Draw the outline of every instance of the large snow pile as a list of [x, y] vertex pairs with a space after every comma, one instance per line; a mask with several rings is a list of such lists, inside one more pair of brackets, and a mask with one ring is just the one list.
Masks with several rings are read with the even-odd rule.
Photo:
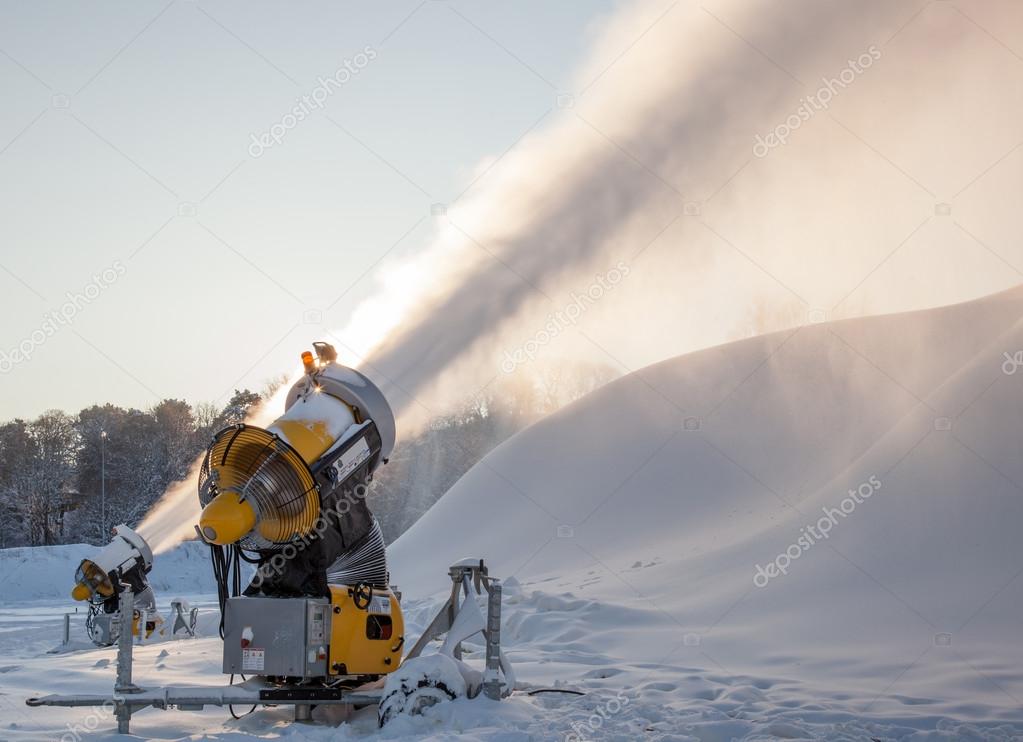
[[[614, 660], [617, 668], [600, 670], [612, 685], [640, 690], [647, 681], [664, 685], [669, 699], [704, 697], [703, 709], [735, 710], [729, 688], [699, 681], [751, 678], [745, 700], [771, 706], [772, 696], [799, 719], [851, 713], [935, 729], [941, 717], [992, 722], [1023, 719], [1023, 651], [1017, 637], [1023, 606], [1023, 456], [1023, 363], [1023, 288], [971, 303], [929, 311], [809, 326], [688, 355], [632, 373], [516, 436], [491, 453], [454, 486], [390, 551], [393, 577], [408, 595], [421, 595], [443, 588], [445, 566], [465, 556], [485, 557], [496, 575], [515, 576], [538, 603], [539, 613], [513, 618], [505, 639], [560, 661], [572, 654], [582, 666]], [[557, 624], [543, 619], [546, 611], [560, 614]]]
[[[75, 571], [83, 558], [94, 556], [100, 547], [84, 544], [0, 549], [0, 603], [21, 602], [27, 600], [70, 600], [70, 592], [74, 584]], [[161, 605], [175, 595], [209, 594], [216, 591], [208, 547], [196, 541], [182, 543], [173, 549], [157, 556], [149, 580]]]

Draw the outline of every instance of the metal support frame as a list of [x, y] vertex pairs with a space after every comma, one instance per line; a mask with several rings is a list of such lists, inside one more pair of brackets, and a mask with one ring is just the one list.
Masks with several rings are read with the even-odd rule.
[[134, 595], [131, 586], [122, 582], [122, 591], [119, 597], [119, 628], [116, 677], [114, 690], [115, 716], [118, 721], [118, 733], [128, 734], [130, 730], [130, 721], [133, 711], [132, 704], [125, 702], [125, 696], [139, 693], [143, 690], [132, 682], [133, 642]]
[[171, 602], [171, 610], [170, 623], [171, 623], [170, 634], [171, 638], [176, 637], [179, 631], [183, 631], [189, 638], [196, 638], [196, 628], [198, 609], [190, 606], [186, 617], [185, 607], [180, 599], [176, 599]]
[[[407, 655], [406, 660], [418, 657], [430, 642], [451, 630], [462, 607], [468, 601], [485, 590], [488, 597], [486, 624], [482, 632], [485, 638], [486, 654], [486, 669], [484, 675], [483, 691], [488, 698], [498, 700], [512, 691], [510, 687], [503, 690], [501, 681], [502, 663], [500, 636], [502, 589], [501, 581], [490, 576], [483, 560], [465, 560], [452, 566], [449, 570], [452, 586], [449, 598]], [[457, 642], [451, 648], [452, 658], [461, 661], [462, 653], [461, 642]]]
[[[379, 703], [381, 690], [372, 688], [353, 689], [339, 688], [330, 689], [275, 685], [259, 678], [252, 678], [243, 683], [220, 686], [187, 686], [143, 689], [129, 697], [132, 712], [148, 707], [163, 709], [200, 710], [207, 706], [218, 707], [250, 705], [356, 705], [361, 706]], [[26, 699], [27, 706], [92, 707], [115, 705], [125, 698], [115, 695], [53, 695]]]
[[487, 697], [493, 700], [500, 700], [502, 693], [500, 676], [501, 668], [501, 651], [500, 647], [502, 586], [498, 580], [491, 580], [488, 589], [488, 604], [486, 638], [486, 669], [484, 675], [483, 691]]

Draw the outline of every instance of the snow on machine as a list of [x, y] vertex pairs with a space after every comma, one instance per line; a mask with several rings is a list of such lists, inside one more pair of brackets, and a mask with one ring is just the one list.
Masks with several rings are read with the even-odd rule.
[[[195, 532], [209, 546], [219, 594], [224, 673], [232, 677], [230, 686], [140, 688], [131, 683], [131, 638], [122, 634], [114, 696], [51, 696], [27, 699], [29, 705], [75, 706], [115, 704], [119, 730], [127, 733], [132, 712], [145, 707], [200, 709], [206, 705], [294, 705], [297, 721], [308, 721], [315, 705], [377, 705], [381, 727], [397, 715], [418, 713], [437, 702], [481, 693], [496, 700], [512, 692], [515, 678], [500, 649], [501, 586], [480, 559], [466, 560], [450, 567], [451, 596], [414, 646], [408, 652], [400, 592], [390, 584], [384, 538], [366, 502], [367, 486], [393, 449], [396, 434], [393, 412], [381, 391], [362, 373], [337, 363], [337, 353], [328, 343], [314, 343], [316, 354], [303, 352], [304, 376], [289, 390], [284, 413], [266, 429], [240, 423], [217, 432], [208, 448], [199, 475], [199, 499], [203, 509]], [[485, 638], [486, 664], [482, 672], [461, 662], [461, 643], [478, 633]], [[254, 578], [242, 590], [242, 561], [255, 566]], [[123, 613], [136, 597], [130, 585], [120, 594]], [[446, 636], [436, 654], [423, 655], [430, 642]], [[474, 598], [487, 593], [486, 618]]]

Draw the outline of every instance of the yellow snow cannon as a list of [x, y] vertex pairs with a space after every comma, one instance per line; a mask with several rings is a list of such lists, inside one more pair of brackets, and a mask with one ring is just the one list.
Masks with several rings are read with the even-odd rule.
[[[336, 351], [327, 343], [316, 343], [316, 353], [303, 353], [304, 376], [289, 391], [284, 413], [265, 428], [242, 424], [218, 432], [209, 447], [200, 472], [199, 497], [203, 508], [196, 531], [213, 549], [214, 571], [221, 589], [226, 672], [306, 677], [385, 674], [397, 668], [402, 656], [404, 625], [397, 594], [390, 588], [383, 535], [366, 502], [368, 482], [393, 449], [395, 434], [394, 416], [383, 394], [365, 375], [337, 363]], [[271, 650], [274, 626], [295, 621], [309, 614], [320, 628], [299, 663], [292, 654]], [[229, 576], [243, 556], [257, 565], [255, 576], [242, 596], [228, 598]]]

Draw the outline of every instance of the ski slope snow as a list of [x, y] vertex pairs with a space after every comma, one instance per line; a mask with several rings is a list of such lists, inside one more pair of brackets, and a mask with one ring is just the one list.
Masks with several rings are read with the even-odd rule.
[[[975, 722], [1009, 723], [1022, 735], [1023, 653], [1017, 638], [1023, 607], [1022, 490], [1023, 376], [1010, 361], [1023, 346], [1023, 289], [936, 310], [801, 327], [688, 355], [635, 372], [537, 424], [499, 447], [469, 472], [390, 550], [395, 577], [411, 595], [436, 585], [435, 563], [479, 555], [499, 574], [556, 597], [537, 597], [536, 614], [514, 619], [509, 635], [534, 657], [538, 649], [611, 667], [607, 687], [642, 693], [646, 675], [670, 703], [729, 715], [748, 702], [743, 719], [874, 719], [885, 728], [937, 729]], [[753, 677], [738, 704], [731, 693], [736, 677]]]
[[[966, 304], [914, 313], [807, 326], [690, 354], [631, 373], [520, 433], [483, 459], [389, 550], [393, 579], [403, 589], [410, 637], [418, 635], [444, 598], [447, 565], [467, 556], [482, 557], [505, 582], [503, 642], [520, 680], [520, 692], [498, 704], [480, 699], [444, 704], [377, 731], [372, 710], [356, 711], [343, 726], [289, 724], [286, 709], [264, 709], [235, 722], [221, 709], [192, 712], [143, 711], [133, 719], [134, 734], [149, 739], [428, 739], [895, 740], [1006, 740], [1023, 738], [1023, 652], [1017, 638], [1023, 599], [1023, 503], [1020, 435], [1023, 424], [1023, 367], [1014, 363], [1023, 346], [1023, 288]], [[112, 739], [113, 719], [81, 709], [26, 710], [22, 698], [41, 692], [91, 692], [112, 682], [113, 649], [51, 654], [63, 608], [37, 582], [68, 583], [73, 557], [54, 549], [1, 557], [10, 586], [0, 607], [0, 739]], [[136, 651], [136, 680], [144, 685], [222, 683], [213, 596], [203, 604], [204, 639], [143, 646]], [[191, 558], [157, 556], [157, 569], [188, 576], [186, 584], [163, 577], [167, 589], [202, 585]], [[475, 644], [467, 657], [479, 662], [483, 648]], [[174, 595], [158, 590], [161, 608]]]

